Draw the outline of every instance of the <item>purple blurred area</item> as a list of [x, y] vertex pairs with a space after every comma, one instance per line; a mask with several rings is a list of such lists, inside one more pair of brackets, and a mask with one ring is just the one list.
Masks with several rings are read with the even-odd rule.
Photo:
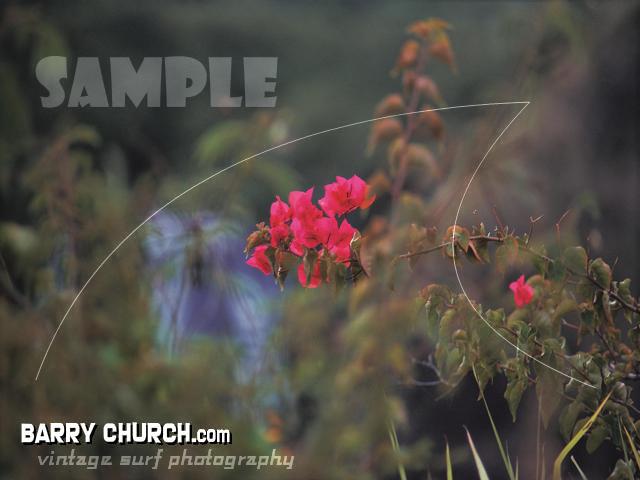
[[256, 364], [263, 352], [267, 335], [277, 316], [277, 303], [271, 301], [278, 292], [271, 278], [246, 265], [243, 253], [244, 240], [237, 226], [210, 213], [201, 212], [194, 214], [163, 213], [154, 218], [150, 233], [145, 242], [149, 270], [152, 276], [153, 302], [159, 318], [157, 337], [159, 344], [173, 354], [178, 353], [183, 345], [190, 340], [202, 335], [230, 341], [242, 349], [245, 367]]

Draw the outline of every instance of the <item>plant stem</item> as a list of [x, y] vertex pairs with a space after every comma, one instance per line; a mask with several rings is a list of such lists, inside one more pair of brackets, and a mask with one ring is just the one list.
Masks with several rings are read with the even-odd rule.
[[[407, 153], [409, 142], [416, 126], [415, 115], [410, 115], [407, 121], [407, 125], [403, 135], [404, 145], [400, 154], [399, 169], [394, 181], [392, 188], [392, 198], [396, 199], [402, 190], [407, 175], [408, 165]], [[420, 97], [420, 93], [415, 86], [415, 82], [420, 73], [424, 70], [428, 59], [428, 50], [426, 41], [423, 41], [420, 48], [420, 56], [415, 69], [416, 77], [408, 107], [407, 112], [413, 112], [417, 110]]]

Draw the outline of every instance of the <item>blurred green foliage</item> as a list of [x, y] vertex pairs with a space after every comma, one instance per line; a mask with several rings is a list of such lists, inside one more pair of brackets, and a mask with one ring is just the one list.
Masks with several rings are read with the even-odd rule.
[[[179, 355], [169, 357], [157, 344], [157, 313], [153, 308], [144, 247], [145, 229], [123, 246], [85, 292], [60, 331], [37, 383], [32, 381], [53, 332], [75, 294], [110, 250], [156, 207], [216, 170], [290, 138], [370, 117], [380, 97], [399, 88], [390, 73], [407, 24], [422, 17], [441, 16], [453, 24], [458, 71], [453, 76], [444, 68], [431, 72], [449, 105], [501, 100], [540, 99], [532, 114], [533, 137], [545, 136], [538, 126], [553, 123], [544, 89], [557, 80], [557, 64], [579, 76], [599, 43], [595, 33], [617, 23], [585, 3], [487, 2], [340, 2], [327, 6], [302, 2], [112, 2], [5, 2], [0, 9], [0, 411], [0, 477], [5, 478], [41, 478], [37, 456], [68, 451], [69, 447], [26, 447], [19, 444], [19, 422], [191, 421], [198, 426], [223, 426], [233, 430], [233, 445], [213, 448], [227, 454], [269, 454], [274, 446], [297, 455], [294, 471], [210, 471], [194, 467], [159, 474], [161, 478], [313, 478], [395, 478], [401, 464], [410, 476], [445, 475], [443, 433], [448, 436], [456, 474], [475, 472], [461, 424], [468, 424], [488, 471], [499, 470], [501, 462], [476, 399], [477, 387], [468, 377], [445, 400], [435, 401], [444, 391], [407, 385], [421, 368], [410, 359], [423, 358], [430, 347], [414, 294], [426, 281], [452, 279], [449, 265], [443, 262], [412, 271], [404, 263], [379, 282], [365, 282], [335, 297], [329, 290], [288, 292], [277, 300], [283, 315], [254, 378], [239, 380], [240, 349], [226, 339], [197, 338]], [[279, 56], [277, 111], [212, 111], [203, 97], [185, 109], [49, 110], [39, 107], [40, 89], [33, 76], [35, 63], [45, 55], [127, 57], [186, 55], [202, 60], [209, 56]], [[384, 149], [366, 157], [368, 129], [363, 127], [301, 143], [244, 164], [174, 204], [176, 211], [211, 211], [250, 229], [275, 194], [355, 172], [363, 177], [388, 165]], [[566, 208], [566, 192], [550, 195], [543, 162], [504, 161], [481, 180], [486, 192], [473, 197], [484, 215], [493, 204], [503, 205], [507, 213], [548, 207], [557, 218]], [[461, 179], [508, 112], [452, 114], [446, 118], [453, 178]], [[401, 195], [390, 225], [397, 227], [430, 218], [447, 218], [459, 186], [452, 182], [434, 194], [432, 177], [410, 177], [420, 194]], [[111, 468], [107, 471], [57, 468], [46, 470], [49, 478], [157, 478], [155, 471]], [[578, 236], [582, 211], [594, 211], [590, 190], [573, 203], [578, 213], [563, 224], [563, 235]], [[509, 445], [524, 463], [531, 454], [531, 431], [526, 425], [508, 436]], [[153, 454], [156, 448], [95, 445], [82, 446], [82, 454]], [[485, 392], [498, 423], [511, 425], [511, 414], [499, 388], [494, 396]], [[483, 282], [487, 300], [504, 300], [502, 278]], [[614, 461], [579, 462], [590, 473], [609, 475]], [[546, 161], [557, 162], [556, 154], [582, 158], [562, 142]], [[412, 232], [401, 230], [388, 251], [404, 248]], [[510, 384], [509, 404], [522, 399], [517, 382]], [[537, 416], [525, 392], [520, 411]], [[549, 449], [559, 446], [559, 433], [547, 434]], [[399, 449], [389, 439], [389, 423], [397, 430]], [[505, 155], [522, 161], [522, 152], [514, 148]], [[632, 243], [638, 240], [631, 234], [615, 241]], [[168, 447], [164, 453], [181, 453], [181, 447]], [[627, 6], [619, 5], [611, 11], [625, 13]], [[630, 468], [617, 462], [616, 472]], [[535, 142], [520, 135], [525, 146]]]

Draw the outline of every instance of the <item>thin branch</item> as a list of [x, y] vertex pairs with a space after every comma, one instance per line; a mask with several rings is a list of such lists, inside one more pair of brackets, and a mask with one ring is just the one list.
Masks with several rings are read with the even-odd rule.
[[505, 231], [503, 223], [495, 205], [493, 205], [492, 208], [492, 212], [499, 228], [499, 230], [501, 233]]
[[567, 209], [556, 223], [555, 225], [556, 231], [557, 240], [559, 241], [560, 237], [560, 225], [561, 223], [570, 212], [570, 209]]
[[[600, 291], [607, 292], [609, 296], [617, 301], [622, 307], [635, 313], [640, 314], [640, 308], [635, 304], [630, 304], [623, 299], [614, 291], [610, 288], [608, 289], [604, 287], [592, 277], [586, 274], [581, 274], [566, 267], [567, 271], [576, 276], [588, 279], [593, 285], [597, 287]], [[394, 261], [406, 259], [421, 255], [428, 254], [450, 245], [452, 241], [447, 241], [438, 245], [422, 250], [415, 252], [411, 252], [397, 256]], [[505, 238], [500, 236], [481, 235], [469, 236], [469, 241], [478, 240], [482, 240], [490, 242], [503, 243]], [[550, 263], [555, 263], [556, 260], [533, 250], [525, 245], [519, 245], [519, 249], [533, 255]]]
[[530, 223], [530, 227], [525, 244], [527, 247], [533, 235], [533, 233], [534, 227], [537, 222], [543, 218], [543, 215], [541, 215], [534, 219], [530, 215], [529, 219]]

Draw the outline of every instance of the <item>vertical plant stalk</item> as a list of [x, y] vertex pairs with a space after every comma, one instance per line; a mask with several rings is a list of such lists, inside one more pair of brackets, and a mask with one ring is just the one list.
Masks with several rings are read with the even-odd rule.
[[[399, 168], [392, 187], [392, 199], [397, 199], [401, 192], [408, 173], [408, 158], [407, 153], [410, 140], [416, 127], [416, 114], [408, 116], [407, 123], [403, 136], [404, 143], [400, 157]], [[428, 45], [426, 40], [422, 40], [420, 47], [420, 55], [415, 69], [416, 77], [413, 83], [412, 92], [409, 103], [407, 108], [407, 112], [413, 112], [417, 110], [420, 98], [420, 93], [415, 84], [420, 73], [424, 72], [428, 58]]]

